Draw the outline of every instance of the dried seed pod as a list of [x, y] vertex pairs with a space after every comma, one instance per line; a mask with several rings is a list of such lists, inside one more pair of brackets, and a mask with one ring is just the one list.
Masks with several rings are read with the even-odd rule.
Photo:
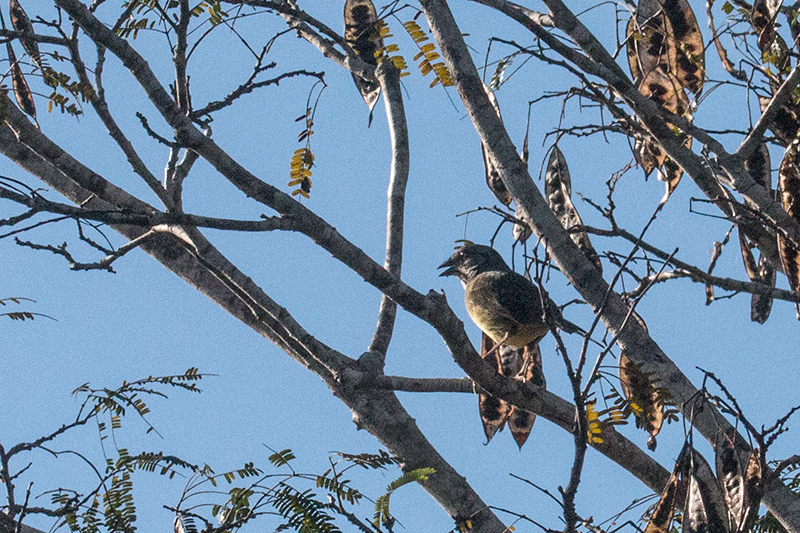
[[[779, 187], [781, 194], [781, 202], [786, 212], [800, 223], [800, 178], [798, 174], [797, 157], [798, 143], [795, 141], [787, 148], [779, 169]], [[779, 253], [791, 290], [796, 292], [800, 291], [800, 253], [795, 245], [789, 241], [779, 232], [778, 239]]]
[[656, 387], [652, 374], [643, 372], [641, 365], [633, 362], [622, 352], [619, 359], [619, 377], [621, 387], [636, 420], [636, 426], [643, 429], [649, 433], [648, 446], [652, 451], [656, 446], [655, 438], [659, 433], [664, 421], [664, 402]]
[[[512, 407], [505, 401], [488, 394], [481, 393], [478, 395], [479, 405], [479, 411], [485, 435], [488, 443], [498, 431], [502, 429], [511, 411]], [[501, 369], [498, 350], [493, 350], [494, 346], [494, 342], [486, 335], [482, 333], [481, 353], [481, 357], [500, 371]]]
[[[538, 341], [527, 346], [519, 348], [501, 346], [496, 349], [493, 341], [486, 335], [482, 333], [481, 355], [485, 360], [496, 367], [499, 374], [525, 382], [531, 382], [539, 386], [545, 387], [545, 382], [542, 370], [541, 354], [538, 347]], [[507, 421], [512, 434], [520, 449], [530, 434], [535, 418], [535, 414], [510, 405], [505, 401], [490, 395], [481, 393], [479, 397], [479, 410], [484, 431], [488, 443], [497, 432], [501, 430]]]
[[669, 533], [671, 529], [674, 513], [676, 507], [682, 507], [681, 497], [685, 498], [686, 488], [686, 469], [688, 465], [688, 455], [689, 445], [687, 441], [678, 457], [668, 482], [662, 492], [661, 497], [652, 512], [650, 519], [645, 529], [644, 533]]
[[627, 28], [627, 52], [630, 69], [635, 82], [639, 83], [657, 69], [669, 74], [679, 81], [681, 89], [687, 89], [698, 95], [702, 92], [704, 73], [704, 45], [695, 16], [687, 0], [640, 0], [635, 13], [629, 22]]
[[[639, 92], [654, 101], [660, 106], [670, 113], [691, 118], [689, 113], [690, 105], [688, 98], [682, 88], [679, 80], [672, 75], [659, 70], [654, 70], [642, 81], [639, 87]], [[668, 158], [661, 148], [648, 141], [638, 142], [635, 154], [637, 160], [648, 175], [654, 168], [658, 169], [658, 180], [666, 182], [666, 192], [661, 202], [665, 203], [679, 183], [684, 170], [675, 162]], [[684, 144], [691, 149], [692, 137], [685, 136]]]
[[[541, 387], [546, 387], [546, 384], [543, 372], [541, 352], [537, 342], [527, 346], [523, 349], [522, 358], [522, 366], [516, 374], [515, 379], [524, 382], [530, 382]], [[517, 444], [521, 448], [529, 436], [536, 418], [534, 413], [519, 408], [514, 406], [508, 418], [508, 427]]]
[[707, 461], [695, 449], [690, 450], [687, 496], [684, 511], [684, 517], [683, 532], [688, 533], [729, 533], [729, 524], [726, 505], [716, 478]]
[[6, 42], [12, 77], [12, 85], [15, 97], [21, 109], [36, 121], [36, 111], [35, 104], [32, 93], [27, 83], [17, 60], [10, 42]]
[[[376, 53], [383, 48], [383, 42], [379, 34], [378, 19], [376, 10], [371, 0], [346, 0], [344, 10], [345, 31], [344, 35], [345, 39], [363, 61], [371, 65], [377, 65]], [[381, 89], [377, 82], [369, 81], [353, 74], [354, 81], [371, 113], [379, 98]]]
[[722, 494], [728, 513], [730, 528], [730, 533], [742, 533], [749, 531], [757, 514], [763, 492], [761, 480], [760, 455], [759, 450], [744, 452], [736, 449], [732, 436], [720, 431], [717, 438], [716, 449], [716, 469]]
[[783, 0], [754, 0], [750, 16], [752, 25], [758, 37], [757, 43], [762, 52], [769, 50], [775, 40], [776, 35], [775, 26], [776, 18]]
[[[482, 142], [481, 147], [485, 170], [485, 177], [487, 185], [498, 201], [507, 207], [511, 203], [512, 198], [504, 184], [496, 167], [490, 160], [488, 156], [488, 151]], [[497, 114], [502, 123], [502, 118], [497, 100], [494, 93], [491, 88], [484, 84], [484, 89]]]
[[571, 200], [571, 180], [566, 161], [563, 154], [558, 147], [554, 146], [551, 151], [545, 176], [545, 193], [550, 207], [565, 229], [570, 232], [570, 237], [597, 269], [602, 273], [602, 265], [598, 255], [592, 245], [587, 232], [582, 229], [573, 229], [584, 225], [582, 220]]
[[[755, 283], [760, 283], [773, 288], [776, 282], [776, 272], [771, 262], [763, 255], [756, 261], [752, 251], [754, 244], [748, 241], [740, 231], [739, 236], [741, 253], [746, 272], [750, 280]], [[758, 149], [753, 151], [744, 164], [745, 168], [750, 176], [771, 195], [772, 191], [770, 154], [766, 144], [761, 143]], [[761, 294], [753, 294], [751, 298], [751, 321], [764, 324], [769, 316], [771, 311], [773, 299], [769, 296]], [[754, 208], [753, 203], [746, 199], [746, 204]]]
[[43, 65], [37, 41], [33, 38], [34, 30], [30, 20], [18, 0], [10, 0], [9, 8], [12, 25], [15, 31], [22, 33], [20, 40], [24, 49], [31, 59], [41, 69]]

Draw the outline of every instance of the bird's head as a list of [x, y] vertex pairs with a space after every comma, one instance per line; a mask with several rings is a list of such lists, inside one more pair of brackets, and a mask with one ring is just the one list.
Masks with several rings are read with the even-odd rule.
[[484, 245], [472, 244], [467, 244], [455, 252], [451, 257], [441, 264], [438, 268], [447, 268], [439, 276], [448, 276], [455, 275], [465, 284], [481, 273], [492, 271], [508, 271], [510, 270], [500, 254], [490, 247]]

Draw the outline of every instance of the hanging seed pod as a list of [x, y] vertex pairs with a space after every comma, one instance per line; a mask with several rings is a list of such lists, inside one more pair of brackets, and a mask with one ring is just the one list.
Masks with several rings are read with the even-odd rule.
[[[505, 401], [488, 394], [481, 393], [478, 395], [479, 405], [479, 411], [485, 435], [488, 443], [498, 431], [502, 429], [511, 411], [512, 407]], [[481, 357], [491, 365], [498, 369], [498, 372], [502, 373], [502, 369], [498, 352], [500, 350], [493, 350], [495, 346], [493, 341], [485, 334], [482, 333], [481, 352]]]
[[[541, 352], [537, 341], [525, 347], [522, 354], [522, 368], [517, 371], [515, 378], [523, 383], [530, 382], [541, 387], [547, 387], [543, 373]], [[534, 413], [513, 406], [508, 418], [508, 427], [519, 448], [525, 443], [531, 432], [536, 417]]]
[[[798, 174], [797, 157], [798, 141], [794, 141], [787, 149], [779, 168], [779, 188], [781, 192], [781, 203], [788, 214], [800, 222], [800, 178]], [[779, 253], [791, 290], [796, 292], [800, 291], [800, 253], [795, 245], [789, 241], [779, 232], [778, 237]]]
[[687, 440], [677, 459], [667, 485], [663, 490], [661, 496], [652, 513], [649, 521], [645, 529], [644, 533], [670, 533], [675, 509], [683, 507], [683, 503], [680, 498], [685, 498], [686, 492], [686, 472], [688, 465], [688, 461], [689, 445]]
[[[508, 207], [512, 200], [511, 196], [501, 179], [500, 174], [496, 167], [490, 160], [488, 156], [488, 151], [482, 142], [481, 147], [485, 170], [485, 179], [488, 187], [500, 203]], [[491, 88], [484, 84], [484, 89], [501, 122], [502, 118], [497, 100], [494, 93]]]
[[643, 429], [649, 433], [648, 448], [654, 450], [656, 446], [656, 438], [664, 422], [664, 402], [657, 390], [653, 374], [644, 372], [640, 364], [632, 362], [623, 351], [619, 359], [619, 377], [621, 387], [636, 421], [636, 426]]
[[12, 25], [15, 31], [22, 33], [20, 40], [23, 47], [30, 58], [41, 70], [43, 67], [40, 53], [37, 41], [33, 38], [34, 30], [30, 20], [18, 0], [10, 0], [9, 8]]
[[[344, 8], [345, 31], [344, 38], [364, 62], [373, 66], [377, 65], [376, 53], [384, 47], [379, 32], [377, 12], [371, 0], [346, 0]], [[377, 82], [365, 80], [359, 76], [353, 75], [354, 81], [371, 113], [379, 98], [381, 89]]]
[[12, 86], [17, 102], [22, 110], [36, 121], [36, 109], [32, 93], [27, 83], [17, 60], [10, 42], [6, 42], [9, 59], [11, 66], [12, 82]]
[[727, 509], [717, 480], [707, 461], [695, 450], [691, 448], [690, 452], [687, 497], [684, 512], [683, 533], [729, 533], [729, 527]]
[[721, 431], [717, 437], [716, 452], [716, 469], [722, 494], [727, 509], [731, 533], [742, 533], [749, 531], [757, 514], [763, 492], [761, 485], [760, 454], [758, 450], [747, 452], [741, 452], [735, 448], [733, 438]]
[[570, 232], [570, 238], [602, 274], [602, 265], [599, 257], [592, 245], [587, 232], [582, 229], [572, 229], [583, 226], [582, 220], [571, 200], [571, 180], [566, 161], [563, 154], [558, 147], [554, 146], [551, 151], [545, 176], [545, 193], [550, 207], [565, 229]]
[[627, 28], [627, 52], [629, 65], [635, 83], [639, 83], [654, 71], [659, 70], [676, 78], [682, 89], [687, 89], [698, 96], [702, 91], [704, 72], [704, 45], [695, 16], [687, 0], [640, 0], [635, 13], [629, 22]]
[[775, 24], [779, 9], [783, 0], [754, 0], [750, 16], [752, 25], [758, 37], [757, 44], [762, 52], [768, 51], [774, 42], [776, 37]]

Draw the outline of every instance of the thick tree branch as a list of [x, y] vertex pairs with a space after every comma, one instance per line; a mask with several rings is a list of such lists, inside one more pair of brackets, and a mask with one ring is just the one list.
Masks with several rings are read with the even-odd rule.
[[[418, 392], [454, 392], [476, 394], [484, 392], [496, 396], [546, 419], [572, 434], [576, 433], [574, 405], [544, 388], [504, 377], [478, 361], [471, 359], [467, 363], [470, 375], [476, 375], [479, 379], [463, 378], [457, 379], [435, 378], [411, 378], [399, 376], [364, 376], [363, 386], [381, 388], [397, 391]], [[615, 430], [612, 425], [603, 429], [602, 435], [603, 443], [591, 442], [591, 446], [613, 461], [622, 466], [655, 492], [660, 492], [666, 484], [670, 473], [656, 462], [645, 452]], [[489, 384], [491, 391], [482, 386]]]

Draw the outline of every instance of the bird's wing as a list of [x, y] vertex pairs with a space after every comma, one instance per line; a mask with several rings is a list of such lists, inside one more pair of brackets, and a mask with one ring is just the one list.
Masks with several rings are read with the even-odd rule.
[[520, 324], [530, 324], [542, 321], [541, 302], [539, 291], [531, 282], [515, 272], [493, 272], [483, 275], [488, 278], [487, 288], [495, 298], [501, 312]]

